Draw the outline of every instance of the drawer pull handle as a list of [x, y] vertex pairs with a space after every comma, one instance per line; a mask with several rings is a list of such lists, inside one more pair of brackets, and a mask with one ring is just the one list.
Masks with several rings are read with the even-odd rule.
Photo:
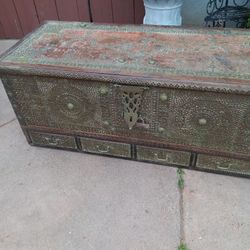
[[224, 165], [219, 162], [217, 162], [216, 165], [217, 168], [223, 170], [227, 170], [231, 168], [232, 166], [232, 164], [230, 164], [226, 165], [226, 164], [223, 166]]
[[155, 160], [160, 161], [164, 161], [165, 162], [170, 160], [170, 158], [166, 153], [165, 158], [163, 158], [159, 157], [158, 153], [155, 153], [154, 156]]
[[101, 153], [108, 153], [110, 151], [110, 147], [108, 146], [101, 146], [97, 145], [97, 151]]
[[49, 137], [44, 137], [44, 138], [49, 145], [55, 146], [59, 144], [61, 140], [61, 139], [53, 137], [53, 136]]

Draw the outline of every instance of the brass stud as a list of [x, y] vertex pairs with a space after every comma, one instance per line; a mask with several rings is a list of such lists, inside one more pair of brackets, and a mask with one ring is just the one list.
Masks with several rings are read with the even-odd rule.
[[160, 100], [162, 101], [166, 101], [168, 98], [166, 94], [164, 93], [163, 92], [160, 96]]
[[148, 61], [149, 64], [154, 65], [156, 62], [155, 61], [151, 59], [151, 60]]
[[199, 119], [199, 124], [202, 125], [206, 125], [207, 124], [207, 120], [203, 118]]
[[71, 103], [68, 103], [67, 105], [68, 109], [72, 110], [74, 107], [75, 106]]
[[108, 121], [104, 121], [103, 124], [107, 126], [109, 126], [109, 122]]
[[120, 58], [119, 60], [118, 58], [118, 62], [123, 63], [125, 63], [125, 59]]
[[160, 127], [159, 126], [158, 130], [161, 134], [162, 133], [166, 130], [164, 128]]
[[108, 91], [107, 87], [104, 86], [99, 89], [101, 90], [99, 90], [101, 95], [104, 95], [108, 93]]

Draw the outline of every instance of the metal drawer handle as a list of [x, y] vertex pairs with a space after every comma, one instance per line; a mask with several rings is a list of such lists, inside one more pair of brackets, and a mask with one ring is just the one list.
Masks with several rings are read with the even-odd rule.
[[170, 160], [170, 158], [166, 153], [165, 158], [160, 158], [157, 152], [156, 154], [155, 152], [154, 156], [155, 160], [160, 161], [165, 161], [163, 162], [168, 161]]
[[110, 146], [101, 146], [97, 145], [97, 147], [96, 147], [98, 152], [103, 153], [108, 153], [110, 150]]
[[227, 170], [229, 169], [234, 165], [230, 163], [226, 166], [225, 167], [221, 166], [221, 163], [220, 162], [216, 162], [216, 166], [217, 168], [223, 170]]
[[49, 145], [55, 146], [59, 144], [61, 140], [60, 138], [56, 138], [52, 136], [50, 137], [44, 137], [44, 138]]

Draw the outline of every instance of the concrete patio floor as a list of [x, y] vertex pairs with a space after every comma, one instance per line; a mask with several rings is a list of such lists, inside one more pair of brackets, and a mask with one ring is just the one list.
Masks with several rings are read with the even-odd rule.
[[[175, 250], [183, 239], [189, 250], [246, 250], [250, 248], [250, 180], [246, 179], [204, 173], [185, 170], [185, 186], [183, 191], [178, 189], [177, 169], [169, 167], [77, 153], [34, 147], [28, 145], [23, 135], [1, 83], [0, 84], [0, 249], [13, 250], [18, 249], [31, 250], [59, 249], [72, 250], [76, 249], [91, 250]], [[0, 45], [0, 53], [16, 42], [9, 40], [1, 40]]]

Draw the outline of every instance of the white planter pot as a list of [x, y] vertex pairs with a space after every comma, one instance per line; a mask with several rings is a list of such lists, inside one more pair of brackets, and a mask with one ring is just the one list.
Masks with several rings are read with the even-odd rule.
[[163, 25], [170, 25], [179, 26], [182, 24], [181, 9], [181, 8], [183, 4], [183, 0], [144, 0], [145, 11], [144, 24]]

